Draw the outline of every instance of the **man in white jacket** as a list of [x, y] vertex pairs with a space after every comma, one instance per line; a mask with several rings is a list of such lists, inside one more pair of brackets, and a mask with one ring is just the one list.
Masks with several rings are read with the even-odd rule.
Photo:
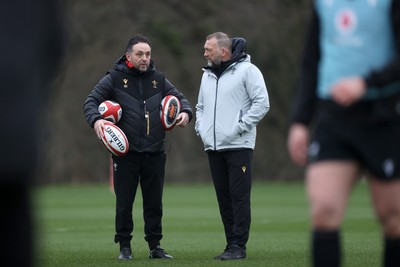
[[204, 73], [202, 77], [196, 109], [196, 123], [195, 128], [196, 132], [201, 138], [204, 144], [204, 148], [208, 155], [210, 169], [218, 201], [226, 238], [226, 247], [223, 253], [214, 258], [218, 260], [246, 259], [246, 244], [248, 240], [251, 219], [250, 204], [250, 198], [252, 174], [252, 161], [256, 138], [256, 126], [269, 110], [270, 104], [267, 90], [262, 73], [255, 65], [250, 62], [250, 56], [246, 52], [246, 40], [242, 38], [230, 38], [226, 33], [217, 32], [207, 36], [204, 48], [204, 55], [208, 62], [207, 66], [203, 68]]

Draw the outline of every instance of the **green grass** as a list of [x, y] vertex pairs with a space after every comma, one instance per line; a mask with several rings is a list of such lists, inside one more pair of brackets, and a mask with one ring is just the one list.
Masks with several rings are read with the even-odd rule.
[[[308, 208], [302, 183], [254, 183], [252, 194], [252, 221], [250, 237], [248, 244], [248, 259], [243, 261], [227, 262], [214, 261], [213, 257], [221, 252], [225, 245], [222, 224], [220, 219], [214, 190], [210, 184], [190, 185], [167, 184], [164, 193], [163, 241], [162, 245], [175, 259], [171, 261], [148, 260], [148, 248], [144, 240], [141, 201], [141, 193], [138, 192], [134, 212], [135, 229], [132, 242], [134, 260], [127, 262], [117, 261], [118, 245], [113, 242], [114, 232], [114, 222], [115, 200], [107, 185], [61, 186], [38, 187], [35, 192], [37, 231], [37, 256], [38, 266], [148, 266], [277, 266], [288, 267], [309, 266], [309, 229]], [[345, 252], [345, 266], [357, 267], [380, 266], [381, 242], [378, 226], [371, 211], [367, 185], [359, 184], [353, 193], [343, 227], [343, 248]]]

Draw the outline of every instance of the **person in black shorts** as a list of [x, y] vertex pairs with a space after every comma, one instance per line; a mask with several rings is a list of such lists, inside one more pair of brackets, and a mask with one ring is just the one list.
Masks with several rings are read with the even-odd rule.
[[[292, 113], [287, 145], [292, 161], [301, 166], [306, 166], [306, 182], [311, 211], [312, 238], [311, 242], [312, 266], [341, 266], [341, 257], [340, 228], [351, 191], [356, 182], [365, 177], [369, 183], [373, 207], [382, 229], [383, 241], [383, 266], [400, 266], [400, 55], [400, 0], [362, 1], [353, 1], [339, 0], [331, 1], [315, 0], [311, 22], [309, 26], [299, 82]], [[315, 129], [311, 138], [309, 128]]]

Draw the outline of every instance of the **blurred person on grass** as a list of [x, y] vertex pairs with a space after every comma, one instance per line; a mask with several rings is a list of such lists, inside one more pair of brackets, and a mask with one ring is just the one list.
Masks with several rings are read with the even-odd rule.
[[15, 1], [2, 1], [0, 5], [0, 31], [2, 35], [2, 40], [0, 44], [1, 72], [1, 101], [0, 109], [3, 125], [0, 135], [2, 142], [2, 156], [0, 162], [0, 201], [1, 205], [0, 220], [0, 233], [1, 243], [0, 258], [2, 266], [28, 267], [35, 265], [35, 239], [33, 231], [34, 225], [32, 193], [38, 164], [42, 157], [42, 148], [39, 142], [41, 131], [45, 125], [42, 120], [45, 116], [45, 108], [50, 92], [50, 84], [62, 57], [63, 51], [63, 25], [61, 7], [58, 1], [48, 0], [31, 1], [27, 0], [17, 0]]
[[288, 148], [291, 158], [297, 165], [306, 166], [306, 183], [311, 212], [311, 253], [313, 266], [336, 267], [342, 265], [341, 227], [347, 204], [352, 188], [362, 177], [366, 177], [370, 190], [374, 209], [382, 230], [383, 256], [383, 266], [388, 267], [400, 266], [400, 0], [315, 0], [301, 67], [301, 72], [294, 104], [288, 138]]

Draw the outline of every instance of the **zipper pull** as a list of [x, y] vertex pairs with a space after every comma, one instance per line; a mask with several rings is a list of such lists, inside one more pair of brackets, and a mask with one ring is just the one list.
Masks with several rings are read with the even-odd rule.
[[150, 126], [149, 117], [149, 113], [146, 108], [146, 101], [143, 101], [145, 118], [146, 122], [146, 134], [149, 135]]
[[145, 116], [147, 126], [146, 128], [146, 132], [148, 136], [149, 134], [150, 123], [149, 118], [149, 113], [150, 112], [146, 111]]

